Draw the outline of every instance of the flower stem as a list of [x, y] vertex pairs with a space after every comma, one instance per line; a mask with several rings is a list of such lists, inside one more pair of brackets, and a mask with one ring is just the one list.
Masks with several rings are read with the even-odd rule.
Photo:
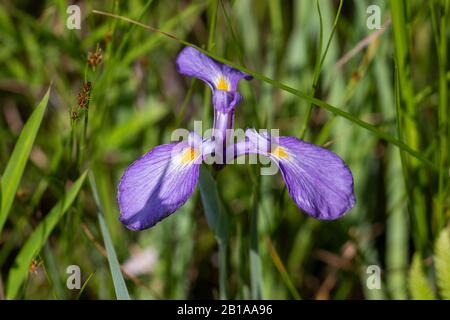
[[218, 239], [219, 257], [219, 296], [221, 300], [225, 300], [228, 299], [227, 280], [227, 244], [225, 241]]

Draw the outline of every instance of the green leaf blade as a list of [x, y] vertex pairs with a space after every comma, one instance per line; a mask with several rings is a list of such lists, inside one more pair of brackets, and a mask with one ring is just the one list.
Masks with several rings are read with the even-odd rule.
[[217, 238], [222, 241], [226, 241], [228, 236], [228, 231], [227, 218], [224, 211], [223, 206], [220, 199], [216, 183], [214, 179], [208, 170], [203, 166], [201, 166], [200, 175], [200, 182], [199, 184], [201, 197], [208, 225], [213, 231]]
[[440, 234], [436, 242], [435, 247], [435, 264], [437, 281], [437, 285], [440, 291], [441, 298], [446, 300], [450, 300], [450, 232], [445, 228]]
[[53, 229], [68, 210], [76, 198], [84, 182], [86, 176], [86, 172], [82, 174], [65, 195], [52, 209], [43, 220], [36, 228], [23, 246], [16, 258], [15, 262], [9, 273], [6, 289], [6, 299], [15, 299], [17, 295], [21, 285], [27, 277], [29, 266], [33, 258], [37, 255], [44, 245]]
[[0, 222], [0, 234], [2, 230], [14, 201], [15, 195], [24, 172], [27, 161], [29, 157], [36, 137], [44, 115], [50, 94], [50, 88], [49, 88], [41, 101], [33, 112], [23, 128], [17, 141], [11, 156], [7, 164], [1, 180], [1, 193]]
[[413, 259], [411, 267], [409, 273], [409, 289], [413, 300], [435, 300], [436, 298], [433, 289], [424, 272], [423, 273], [423, 268], [422, 259], [419, 253], [415, 253]]
[[104, 219], [101, 213], [98, 213], [98, 218], [105, 246], [107, 252], [107, 256], [113, 281], [116, 296], [118, 300], [130, 300], [130, 297], [122, 274], [115, 250], [112, 243], [111, 237], [109, 233], [108, 228]]

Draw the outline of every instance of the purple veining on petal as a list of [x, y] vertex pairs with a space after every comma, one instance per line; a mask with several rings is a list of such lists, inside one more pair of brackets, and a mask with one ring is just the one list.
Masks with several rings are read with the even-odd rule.
[[[175, 211], [185, 203], [194, 191], [199, 177], [199, 165], [193, 161], [186, 161], [191, 159], [191, 148], [187, 142], [158, 145], [131, 164], [124, 173], [119, 184], [117, 197], [120, 211], [120, 221], [128, 228], [134, 230], [142, 230], [152, 226]], [[197, 156], [194, 151], [193, 155]]]
[[284, 150], [286, 157], [276, 157], [290, 195], [293, 199], [295, 203], [307, 213], [317, 219], [326, 220], [333, 220], [339, 218], [351, 209], [356, 204], [353, 187], [353, 177], [351, 171], [342, 159], [334, 153], [326, 149], [300, 140], [294, 137], [279, 137], [279, 144]]
[[229, 147], [227, 153], [235, 152], [235, 157], [245, 154], [258, 153], [269, 157], [276, 162], [280, 169], [291, 197], [297, 206], [316, 219], [327, 220], [337, 219], [350, 210], [355, 205], [355, 198], [353, 188], [353, 177], [351, 171], [342, 159], [334, 153], [321, 147], [305, 142], [294, 137], [284, 137], [274, 138], [271, 144], [269, 135], [264, 136], [251, 129], [246, 131], [246, 140]]

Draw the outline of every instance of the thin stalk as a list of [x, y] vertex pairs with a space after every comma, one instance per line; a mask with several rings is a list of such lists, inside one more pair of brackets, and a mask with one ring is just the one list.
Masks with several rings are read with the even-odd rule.
[[[317, 0], [317, 8], [319, 16], [320, 22], [319, 44], [319, 48], [318, 50], [320, 59], [317, 59], [315, 65], [313, 78], [313, 82], [310, 94], [311, 97], [314, 97], [317, 88], [318, 82], [320, 75], [322, 66], [327, 54], [337, 26], [343, 4], [343, 0], [340, 1], [337, 13], [333, 23], [333, 26], [329, 37], [327, 43], [324, 53], [322, 55], [323, 30], [323, 21], [320, 7], [319, 0]], [[304, 139], [311, 117], [313, 105], [309, 102], [306, 113], [300, 134], [300, 139]]]
[[[219, 4], [218, 0], [211, 1], [211, 9], [209, 30], [207, 48], [208, 51], [212, 51], [215, 46], [215, 36], [217, 21], [217, 13]], [[211, 92], [209, 87], [205, 86], [204, 90], [203, 111], [204, 111], [203, 116], [203, 122], [206, 129], [210, 123], [210, 118], [211, 100]]]
[[250, 269], [251, 291], [251, 295], [252, 299], [258, 300], [262, 298], [261, 277], [261, 259], [259, 253], [259, 244], [258, 221], [258, 210], [259, 196], [260, 176], [258, 176], [258, 182], [254, 191], [254, 201], [250, 219]]
[[447, 65], [447, 42], [446, 31], [448, 22], [449, 10], [449, 1], [447, 0], [441, 5], [445, 6], [438, 25], [434, 9], [434, 2], [430, 1], [430, 7], [432, 19], [433, 31], [435, 35], [435, 39], [437, 50], [439, 77], [439, 93], [438, 108], [440, 153], [439, 160], [439, 168], [438, 193], [436, 211], [436, 231], [439, 232], [443, 227], [445, 223], [445, 217], [444, 208], [446, 195], [445, 191], [447, 187], [445, 183], [447, 172], [448, 143], [447, 127], [448, 125], [448, 89], [446, 77]]
[[218, 240], [219, 258], [219, 296], [221, 300], [226, 300], [228, 299], [227, 278], [228, 277], [227, 272], [227, 245], [226, 241]]

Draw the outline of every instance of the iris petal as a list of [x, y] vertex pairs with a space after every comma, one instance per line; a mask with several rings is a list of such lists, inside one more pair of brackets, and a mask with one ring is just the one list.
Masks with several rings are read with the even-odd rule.
[[227, 152], [236, 151], [236, 156], [255, 153], [267, 156], [274, 160], [280, 169], [291, 197], [298, 207], [314, 218], [322, 220], [333, 220], [339, 218], [351, 209], [355, 203], [355, 199], [353, 187], [353, 177], [351, 171], [342, 159], [334, 153], [328, 150], [293, 137], [284, 137], [272, 138], [267, 134], [259, 134], [253, 129], [246, 129], [246, 141], [234, 145], [234, 150], [230, 147]]
[[305, 142], [293, 137], [281, 137], [277, 140], [279, 145], [269, 157], [275, 159], [279, 166], [291, 197], [297, 205], [299, 207], [314, 218], [322, 220], [333, 220], [342, 216], [354, 206], [355, 202], [353, 187], [353, 177], [351, 171], [341, 158], [334, 153], [328, 150], [312, 144]]
[[117, 197], [120, 211], [120, 221], [131, 230], [142, 230], [152, 226], [175, 211], [185, 203], [194, 191], [199, 177], [199, 157], [201, 160], [201, 152], [190, 146], [186, 141], [177, 143], [165, 144], [155, 147], [129, 166], [120, 180]]
[[241, 71], [219, 62], [213, 59], [194, 48], [188, 46], [183, 49], [178, 56], [176, 61], [177, 71], [184, 75], [197, 78], [205, 82], [210, 86], [212, 90], [219, 90], [231, 92], [235, 92], [237, 87], [238, 81], [244, 77], [247, 81], [253, 77]]

